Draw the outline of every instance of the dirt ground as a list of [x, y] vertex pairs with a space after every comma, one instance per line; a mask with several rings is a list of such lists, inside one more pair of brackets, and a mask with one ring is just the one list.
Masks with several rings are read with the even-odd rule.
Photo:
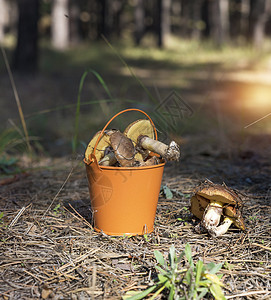
[[[216, 151], [210, 148], [195, 149], [193, 137], [182, 146], [182, 158], [179, 163], [167, 163], [165, 169], [162, 183], [179, 192], [171, 199], [167, 199], [161, 194], [159, 198], [154, 232], [146, 236], [126, 237], [112, 237], [92, 230], [91, 210], [85, 170], [80, 158], [47, 159], [32, 161], [25, 157], [21, 162], [25, 167], [31, 163], [32, 169], [8, 182], [2, 182], [0, 198], [1, 210], [4, 214], [1, 220], [0, 274], [1, 282], [0, 291], [2, 299], [35, 299], [39, 298], [68, 299], [120, 299], [128, 290], [141, 290], [148, 287], [155, 276], [155, 267], [154, 250], [160, 250], [166, 258], [170, 245], [175, 245], [177, 252], [181, 252], [187, 243], [191, 244], [193, 258], [207, 262], [224, 263], [222, 270], [225, 295], [227, 299], [271, 299], [271, 251], [270, 228], [271, 201], [270, 178], [271, 166], [268, 148], [270, 136], [251, 136], [247, 143], [247, 149], [232, 149], [230, 158], [227, 151]], [[222, 182], [244, 194], [244, 216], [247, 232], [242, 232], [233, 226], [224, 236], [216, 238], [195, 232], [194, 227], [199, 221], [189, 213], [190, 197], [197, 185], [207, 178], [218, 184]]]

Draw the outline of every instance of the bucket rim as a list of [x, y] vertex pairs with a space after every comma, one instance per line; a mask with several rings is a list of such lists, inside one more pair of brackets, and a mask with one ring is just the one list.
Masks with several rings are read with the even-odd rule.
[[144, 231], [125, 232], [123, 231], [117, 232], [105, 230], [105, 231], [96, 227], [94, 227], [94, 230], [98, 233], [102, 233], [111, 236], [115, 237], [132, 236], [141, 236], [145, 234], [149, 234], [153, 232], [154, 232], [154, 227], [149, 230], [148, 231], [144, 233]]
[[[129, 171], [134, 170], [141, 170], [150, 169], [159, 168], [165, 166], [166, 162], [167, 161], [163, 161], [162, 163], [155, 165], [146, 166], [132, 167], [122, 167], [106, 166], [102, 166], [98, 165], [98, 167], [102, 170], [112, 170], [116, 171], [120, 170], [125, 171], [125, 170]], [[87, 162], [84, 158], [84, 161], [85, 165], [90, 166], [90, 165], [95, 162], [91, 162], [93, 161]]]
[[155, 165], [147, 166], [131, 167], [121, 167], [105, 166], [98, 166], [102, 169], [107, 170], [129, 170], [129, 171], [131, 170], [152, 169], [161, 167], [165, 165], [165, 162]]

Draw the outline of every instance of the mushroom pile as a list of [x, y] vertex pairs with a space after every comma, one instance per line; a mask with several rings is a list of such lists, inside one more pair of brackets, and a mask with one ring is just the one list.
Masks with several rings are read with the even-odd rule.
[[229, 188], [224, 184], [223, 185], [215, 184], [209, 180], [206, 180], [197, 187], [191, 199], [191, 204], [190, 211], [201, 221], [195, 228], [198, 233], [206, 231], [213, 236], [220, 236], [227, 232], [232, 223], [238, 228], [245, 231], [245, 226], [242, 214], [243, 202], [239, 195], [233, 190]]
[[[161, 163], [164, 159], [170, 161], [176, 160], [178, 161], [180, 157], [180, 151], [179, 147], [175, 141], [171, 141], [169, 145], [163, 143], [154, 139], [154, 128], [150, 121], [146, 119], [139, 119], [128, 126], [123, 133], [120, 131], [115, 129], [107, 130], [103, 133], [97, 145], [95, 156], [100, 166], [105, 166], [133, 167], [155, 165]], [[89, 143], [85, 153], [85, 158], [86, 162], [89, 162], [90, 154], [93, 153], [96, 143], [102, 131], [98, 131]]]

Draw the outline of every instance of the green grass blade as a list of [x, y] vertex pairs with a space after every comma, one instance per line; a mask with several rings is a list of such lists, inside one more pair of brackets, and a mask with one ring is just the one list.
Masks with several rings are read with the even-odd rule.
[[207, 264], [207, 267], [209, 271], [208, 272], [212, 274], [214, 274], [218, 272], [222, 267], [223, 265], [222, 263], [218, 264], [213, 263], [212, 261], [211, 263]]
[[167, 287], [164, 285], [156, 291], [150, 299], [150, 300], [153, 299], [154, 299]]
[[195, 282], [197, 288], [199, 285], [199, 284], [201, 277], [203, 269], [203, 263], [200, 259], [198, 262], [197, 260], [196, 267], [196, 275]]
[[123, 299], [128, 300], [138, 300], [143, 299], [150, 293], [156, 289], [158, 287], [155, 285], [153, 286], [152, 286], [149, 288], [141, 292], [139, 292], [136, 294], [130, 297], [127, 297], [127, 299], [124, 295]]
[[216, 300], [226, 300], [226, 299], [220, 285], [216, 284], [212, 284], [210, 287], [210, 291], [213, 296]]
[[92, 73], [92, 74], [96, 76], [96, 77], [99, 81], [103, 87], [110, 99], [112, 100], [113, 98], [105, 82], [101, 76], [96, 71], [92, 69], [87, 70]]
[[190, 244], [186, 244], [185, 248], [184, 252], [185, 250], [185, 255], [188, 261], [189, 264], [193, 269], [194, 267], [192, 255], [191, 248]]
[[113, 100], [112, 96], [107, 86], [102, 78], [96, 71], [92, 69], [87, 69], [83, 74], [80, 80], [78, 94], [77, 99], [76, 112], [75, 121], [75, 125], [74, 136], [72, 142], [72, 149], [73, 155], [76, 151], [76, 149], [78, 145], [78, 137], [79, 119], [80, 115], [81, 99], [81, 95], [85, 80], [86, 76], [90, 73], [92, 73], [98, 80], [104, 89], [111, 100]]
[[165, 261], [163, 256], [161, 252], [157, 250], [154, 250], [154, 254], [156, 259], [159, 264], [163, 266], [165, 265]]
[[174, 269], [175, 267], [176, 254], [174, 245], [171, 245], [169, 252], [169, 259], [171, 268]]
[[32, 148], [31, 148], [29, 136], [25, 120], [21, 104], [19, 96], [17, 90], [14, 80], [6, 54], [5, 50], [4, 49], [2, 45], [1, 48], [2, 52], [4, 59], [4, 60], [8, 73], [14, 95], [16, 101], [17, 107], [19, 114], [25, 137], [27, 146], [30, 154], [32, 152]]

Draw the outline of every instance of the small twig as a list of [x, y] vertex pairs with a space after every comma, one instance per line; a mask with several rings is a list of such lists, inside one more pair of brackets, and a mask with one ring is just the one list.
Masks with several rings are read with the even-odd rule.
[[[83, 291], [88, 292], [92, 293], [91, 292], [91, 287], [86, 287], [88, 288], [80, 288], [66, 292], [70, 294], [75, 294]], [[97, 295], [95, 296], [101, 295], [105, 292], [102, 291], [94, 291], [93, 294]]]
[[85, 260], [88, 256], [93, 254], [100, 250], [100, 248], [96, 249], [93, 249], [85, 254], [80, 256], [77, 258], [72, 262], [70, 262], [64, 265], [57, 269], [58, 273], [59, 272], [65, 269], [70, 266], [75, 265], [75, 263], [79, 263], [80, 261]]
[[33, 277], [39, 281], [41, 283], [44, 281], [35, 275], [26, 270], [24, 270], [25, 273]]
[[226, 299], [230, 299], [239, 297], [243, 297], [251, 295], [261, 294], [265, 293], [270, 294], [270, 291], [266, 290], [262, 290], [260, 291], [255, 291], [247, 292], [239, 294], [237, 294], [229, 296], [225, 296]]
[[3, 278], [5, 277], [1, 276], [3, 281], [4, 282], [6, 283], [13, 288], [18, 289], [30, 289], [32, 288], [32, 284], [31, 286], [21, 286], [9, 281]]
[[95, 289], [96, 285], [97, 273], [97, 268], [95, 264], [93, 266], [92, 281], [92, 288], [91, 292], [92, 296], [92, 300], [96, 299], [95, 298]]
[[9, 229], [16, 224], [18, 220], [25, 211], [25, 210], [31, 206], [33, 204], [29, 204], [26, 208], [25, 206], [23, 207], [22, 207], [15, 217], [9, 225], [8, 228]]
[[78, 211], [76, 211], [74, 207], [69, 203], [69, 205], [74, 212], [79, 216], [79, 220], [83, 221], [86, 225], [92, 229], [93, 229], [93, 228], [89, 222], [83, 217], [81, 215]]
[[271, 247], [268, 247], [257, 243], [253, 243], [250, 245], [260, 247], [266, 250], [271, 251]]
[[73, 166], [69, 173], [62, 185], [55, 196], [50, 204], [42, 216], [41, 219], [43, 219], [55, 201], [60, 193], [63, 189], [66, 184], [71, 176], [75, 168], [78, 166], [79, 162], [78, 163], [74, 168]]
[[245, 129], [257, 123], [271, 115], [271, 112], [269, 113], [268, 114], [264, 116], [249, 124], [244, 127]]

